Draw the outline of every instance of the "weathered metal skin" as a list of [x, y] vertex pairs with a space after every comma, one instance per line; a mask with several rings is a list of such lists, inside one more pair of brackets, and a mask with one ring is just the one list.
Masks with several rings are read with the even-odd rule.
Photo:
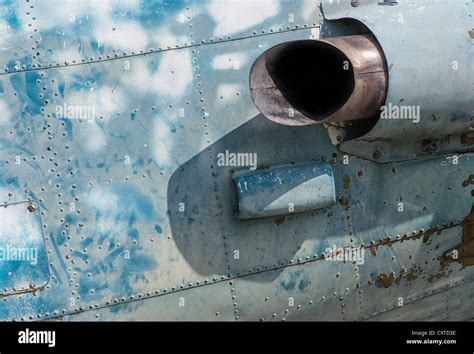
[[[385, 102], [387, 92], [388, 80], [383, 54], [373, 38], [366, 35], [355, 35], [330, 38], [322, 40], [307, 40], [293, 41], [277, 45], [264, 53], [257, 60], [252, 68], [250, 75], [250, 88], [253, 100], [261, 113], [271, 120], [281, 124], [292, 125], [304, 125], [318, 123], [340, 122], [374, 117], [379, 115], [381, 107]], [[316, 84], [323, 87], [318, 89], [329, 91], [332, 86], [341, 86], [347, 88], [342, 92], [332, 93], [345, 96], [323, 111], [309, 107], [309, 102], [295, 102], [295, 98], [290, 95], [290, 91], [305, 92], [311, 97], [311, 107], [323, 105], [328, 98], [316, 92]], [[310, 66], [316, 66], [321, 71], [311, 76], [311, 80], [305, 79], [296, 75], [288, 62], [288, 57], [295, 51], [299, 51], [291, 65], [308, 66], [300, 73], [306, 77], [310, 72], [316, 70]], [[275, 61], [283, 61], [282, 65], [286, 65], [291, 74], [291, 85], [280, 79], [280, 74], [273, 69]], [[330, 70], [317, 60], [329, 61], [335, 65], [335, 71], [332, 76], [325, 72]], [[314, 63], [307, 62], [306, 56], [311, 55], [312, 48], [319, 48]], [[337, 80], [338, 71], [349, 73], [343, 77]]]
[[[375, 37], [383, 49], [388, 66], [389, 82], [388, 94], [385, 106], [387, 113], [398, 112], [396, 117], [392, 114], [381, 118], [370, 131], [354, 139], [348, 139], [340, 145], [342, 151], [364, 157], [376, 162], [386, 162], [411, 159], [459, 151], [472, 151], [473, 145], [469, 138], [472, 134], [474, 111], [473, 97], [474, 91], [474, 49], [473, 40], [471, 36], [473, 3], [462, 1], [452, 1], [448, 7], [444, 1], [404, 1], [392, 6], [380, 6], [377, 0], [360, 1], [360, 6], [354, 7], [348, 2], [337, 3], [330, 0], [324, 0], [321, 4], [326, 21], [322, 33], [324, 37], [352, 34], [355, 27], [347, 26], [347, 21], [364, 24]], [[403, 110], [411, 112], [413, 108], [419, 112], [404, 115]], [[435, 21], [440, 25], [432, 26]]]
[[[319, 37], [319, 7], [312, 1], [123, 1], [9, 1], [0, 7], [0, 203], [9, 206], [0, 209], [0, 229], [13, 225], [5, 235], [19, 235], [28, 222], [6, 223], [3, 212], [19, 201], [38, 206], [24, 217], [41, 225], [45, 254], [34, 286], [19, 294], [11, 290], [0, 298], [0, 319], [7, 321], [70, 320], [252, 320], [259, 321], [306, 320], [425, 319], [468, 320], [473, 318], [473, 281], [471, 221], [474, 155], [469, 152], [382, 164], [340, 152], [331, 142], [324, 125], [314, 124], [303, 127], [279, 125], [260, 115], [251, 98], [248, 80], [252, 64], [268, 49], [288, 41], [313, 40]], [[228, 152], [257, 154], [259, 170], [306, 162], [331, 165], [337, 203], [325, 209], [238, 221], [237, 193], [231, 176], [245, 167], [219, 163], [218, 155]], [[422, 12], [436, 2], [411, 2], [403, 14]], [[346, 248], [357, 253], [354, 260], [339, 260]], [[411, 21], [402, 26], [390, 21], [390, 32], [417, 24]], [[27, 282], [12, 282], [7, 288], [25, 287]], [[389, 11], [372, 3], [374, 13]], [[346, 14], [345, 2], [339, 2], [342, 15]], [[0, 263], [1, 270], [13, 266]], [[466, 16], [473, 13], [468, 3]], [[452, 258], [455, 249], [461, 257]]]
[[[329, 0], [321, 2], [325, 20], [321, 40], [309, 41], [293, 41], [279, 44], [261, 55], [252, 68], [250, 82], [252, 96], [256, 105], [265, 116], [278, 123], [290, 125], [304, 125], [318, 123], [338, 123], [367, 118], [379, 118], [371, 129], [360, 131], [360, 125], [346, 124], [339, 140], [340, 150], [378, 162], [390, 162], [459, 151], [471, 151], [473, 147], [472, 141], [474, 78], [473, 44], [469, 29], [472, 21], [469, 11], [471, 4], [456, 0], [446, 14], [444, 1], [434, 1], [427, 4], [410, 1], [392, 6], [383, 6], [377, 1], [365, 1], [359, 6]], [[429, 28], [433, 18], [447, 17], [443, 24], [428, 32], [423, 42], [438, 44], [425, 51], [420, 51], [418, 32], [423, 28]], [[402, 23], [395, 37], [386, 23]], [[281, 66], [287, 65], [288, 74], [275, 68], [274, 62], [282, 62]], [[351, 74], [341, 78], [339, 71], [349, 70]], [[352, 63], [350, 68], [343, 68], [346, 62]], [[327, 95], [321, 94], [322, 88], [317, 85], [322, 85]], [[346, 89], [333, 90], [334, 85]], [[305, 70], [292, 69], [301, 65]], [[337, 63], [336, 69], [327, 63]], [[305, 94], [312, 98], [301, 100]], [[448, 58], [445, 53], [450, 53], [453, 58]], [[339, 100], [330, 99], [339, 95]], [[418, 5], [423, 7], [412, 10]]]

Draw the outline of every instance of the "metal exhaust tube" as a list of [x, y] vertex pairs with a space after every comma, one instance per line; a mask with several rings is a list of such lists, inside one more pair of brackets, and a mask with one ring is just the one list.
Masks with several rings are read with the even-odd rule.
[[355, 35], [313, 40], [301, 40], [282, 43], [263, 53], [255, 62], [250, 72], [250, 89], [252, 98], [260, 112], [269, 119], [278, 123], [291, 126], [327, 123], [369, 118], [380, 115], [380, 108], [385, 103], [388, 87], [388, 76], [383, 53], [374, 39], [365, 35]]

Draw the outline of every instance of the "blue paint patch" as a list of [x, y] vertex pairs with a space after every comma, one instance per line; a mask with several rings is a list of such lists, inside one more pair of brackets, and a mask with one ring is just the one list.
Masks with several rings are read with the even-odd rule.
[[128, 234], [129, 237], [133, 238], [137, 238], [139, 237], [139, 233], [137, 229], [133, 228], [135, 229], [129, 229]]
[[135, 223], [137, 220], [137, 215], [136, 213], [132, 211], [129, 218], [128, 223], [128, 227], [132, 227]]
[[154, 215], [154, 206], [151, 200], [135, 187], [130, 185], [121, 185], [114, 188], [114, 192], [119, 198], [119, 206], [118, 211], [116, 216], [120, 218], [124, 218], [128, 221], [131, 211], [134, 211], [141, 219], [145, 221], [149, 221]]
[[95, 39], [91, 39], [90, 44], [90, 45], [94, 52], [98, 52], [100, 54], [104, 54], [105, 50], [104, 46], [99, 46], [99, 44]]
[[12, 177], [7, 179], [6, 180], [6, 184], [10, 186], [13, 186], [19, 189], [20, 187], [18, 180], [18, 177]]
[[90, 163], [91, 162], [86, 162], [86, 168], [91, 169], [100, 169], [105, 167], [106, 166], [105, 162], [100, 162], [95, 165], [95, 166]]
[[95, 293], [98, 293], [109, 288], [107, 282], [103, 282], [99, 280], [92, 276], [88, 276], [87, 273], [95, 274], [96, 270], [91, 269], [88, 271], [78, 271], [82, 274], [79, 281], [80, 285], [79, 290], [79, 294], [83, 297], [87, 296], [87, 297], [91, 296], [90, 290], [94, 290]]
[[41, 114], [41, 108], [43, 104], [42, 99], [38, 96], [41, 91], [39, 85], [35, 82], [40, 79], [40, 75], [36, 72], [26, 72], [25, 74], [26, 92], [28, 97], [33, 105], [30, 108], [32, 109], [32, 113], [37, 114]]
[[12, 30], [16, 30], [20, 29], [21, 25], [18, 17], [17, 16], [16, 10], [18, 6], [18, 5], [15, 0], [3, 0], [0, 5], [2, 8], [0, 11], [0, 16], [6, 20], [8, 24], [8, 25]]
[[64, 98], [65, 82], [63, 79], [61, 79], [58, 84], [58, 89], [62, 98]]
[[58, 231], [55, 240], [57, 245], [63, 245], [65, 243], [67, 235], [67, 233], [63, 235], [62, 232], [63, 231]]
[[67, 119], [61, 118], [61, 124], [64, 128], [64, 132], [65, 132], [68, 138], [72, 140], [74, 137], [73, 133], [72, 132], [72, 123], [70, 119]]
[[175, 124], [173, 123], [168, 119], [162, 116], [158, 117], [166, 124], [169, 129], [171, 133], [176, 133], [177, 129]]
[[302, 279], [299, 283], [298, 288], [302, 293], [311, 283], [310, 281], [306, 279]]
[[294, 280], [291, 280], [287, 282], [284, 281], [280, 282], [280, 286], [284, 289], [289, 292], [294, 290], [296, 284]]
[[83, 260], [84, 261], [88, 259], [90, 257], [86, 254], [78, 251], [73, 251], [71, 254], [71, 256], [79, 258]]
[[67, 214], [64, 218], [65, 222], [69, 224], [73, 224], [77, 222], [78, 218], [75, 214]]
[[85, 240], [81, 241], [80, 245], [81, 245], [82, 248], [86, 248], [87, 247], [93, 243], [93, 238], [91, 237], [86, 238]]
[[[296, 283], [302, 272], [302, 270], [297, 270], [299, 271], [290, 271], [289, 273], [289, 277], [290, 279], [286, 281], [282, 281], [280, 282], [280, 286], [285, 290], [289, 292], [293, 291], [295, 289]], [[300, 280], [300, 284], [299, 287], [301, 285], [301, 281]]]

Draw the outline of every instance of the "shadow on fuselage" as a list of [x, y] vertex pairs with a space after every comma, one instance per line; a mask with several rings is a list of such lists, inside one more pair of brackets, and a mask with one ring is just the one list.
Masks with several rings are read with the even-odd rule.
[[[203, 275], [217, 275], [243, 273], [258, 266], [278, 264], [293, 258], [306, 239], [322, 239], [320, 248], [324, 249], [328, 243], [321, 237], [333, 231], [328, 229], [328, 209], [284, 216], [239, 221], [236, 216], [237, 208], [236, 192], [231, 177], [233, 171], [249, 167], [217, 166], [218, 154], [227, 151], [235, 153], [256, 153], [259, 168], [295, 162], [312, 161], [329, 161], [337, 150], [330, 142], [326, 129], [322, 126], [289, 127], [273, 123], [260, 114], [223, 137], [182, 165], [171, 177], [167, 193], [169, 214], [173, 238], [179, 250], [195, 271]], [[273, 272], [275, 278], [279, 272]]]

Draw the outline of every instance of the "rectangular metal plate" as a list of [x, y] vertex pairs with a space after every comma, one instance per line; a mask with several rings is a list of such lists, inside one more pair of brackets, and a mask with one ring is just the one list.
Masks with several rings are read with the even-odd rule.
[[233, 177], [236, 187], [240, 219], [247, 219], [283, 215], [331, 207], [335, 202], [335, 184], [331, 166], [326, 163], [299, 163], [301, 164], [278, 166], [263, 170], [237, 172]]
[[49, 279], [49, 270], [46, 252], [46, 247], [43, 235], [40, 212], [36, 204], [29, 202], [18, 203], [5, 205], [0, 205], [0, 295], [7, 295], [38, 290], [46, 285]]

